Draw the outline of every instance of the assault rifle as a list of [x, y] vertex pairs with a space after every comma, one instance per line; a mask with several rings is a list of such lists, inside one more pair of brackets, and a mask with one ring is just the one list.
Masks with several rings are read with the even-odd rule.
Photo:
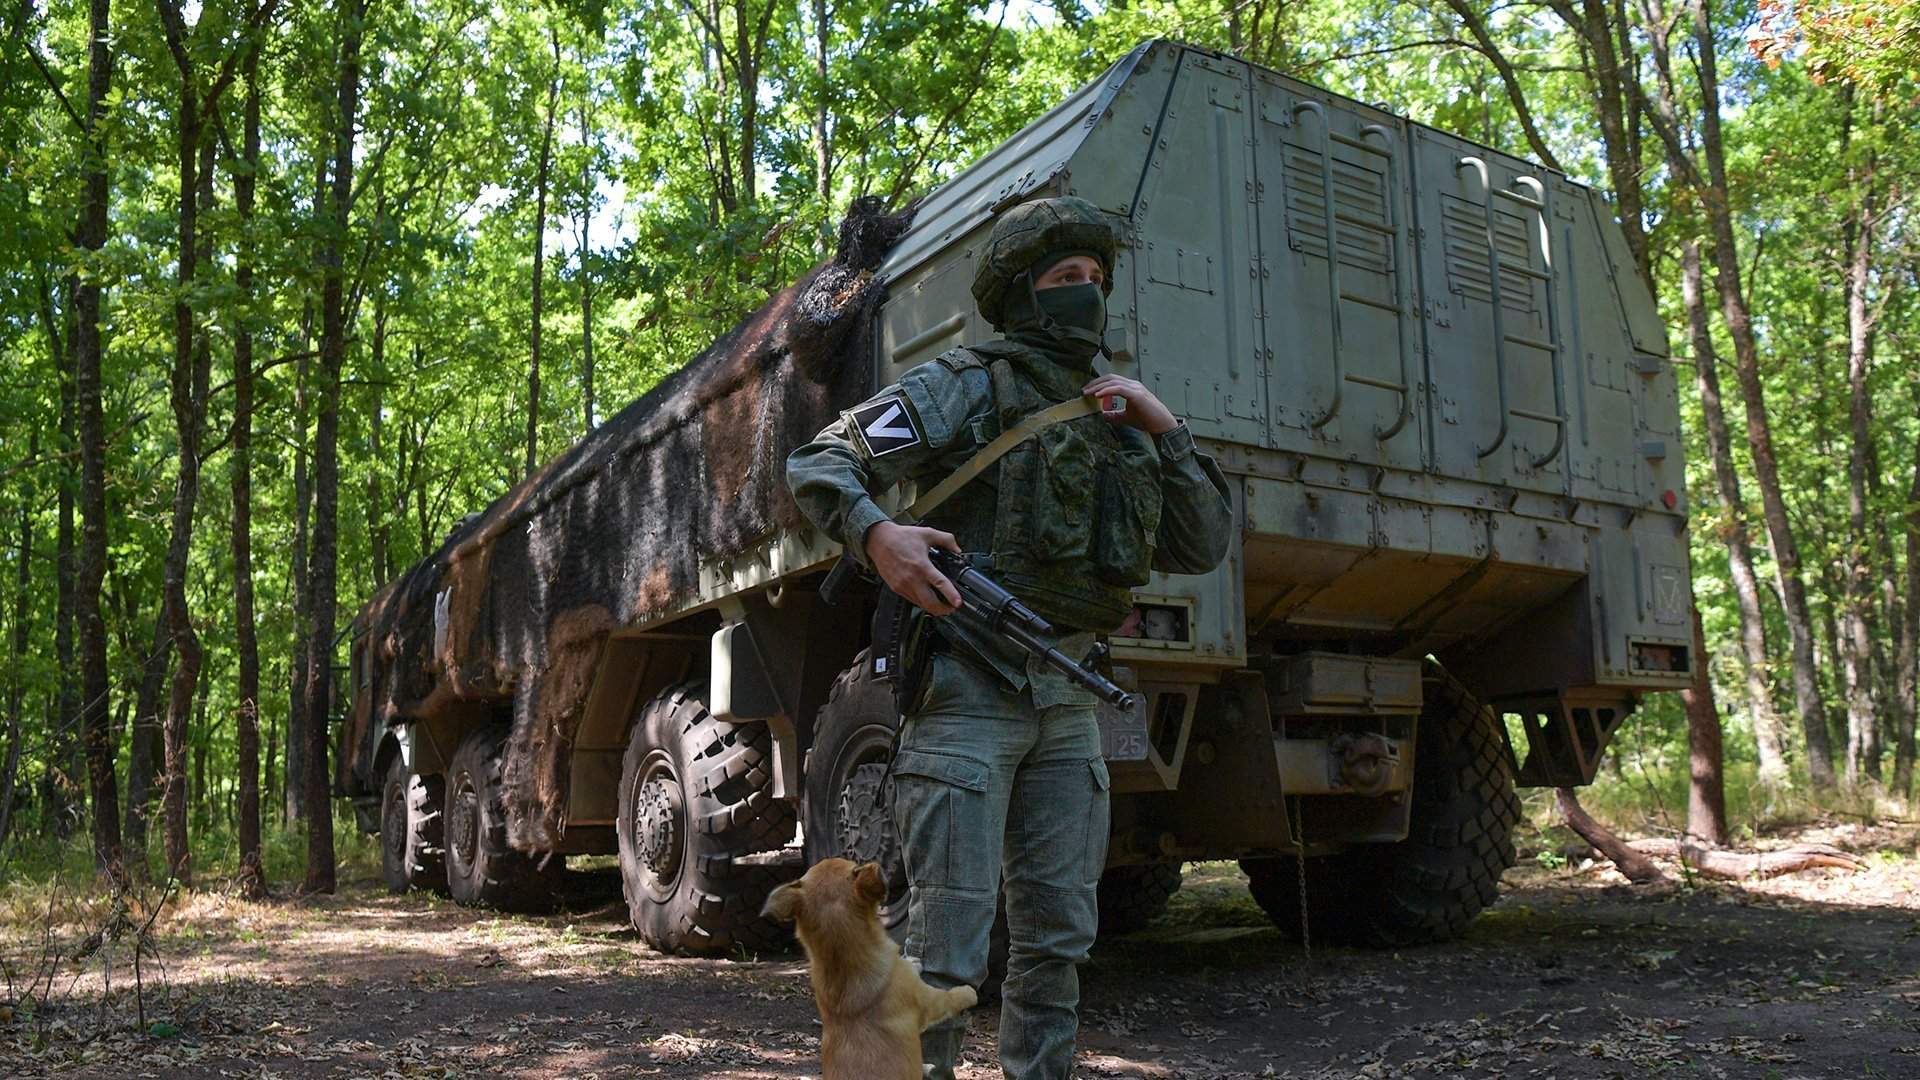
[[[949, 616], [979, 636], [1000, 639], [1041, 660], [1118, 710], [1131, 711], [1136, 698], [1093, 669], [1107, 656], [1107, 645], [1097, 642], [1086, 658], [1077, 662], [1048, 643], [1054, 627], [1000, 585], [969, 564], [964, 557], [941, 548], [929, 548], [930, 561], [954, 586], [961, 598], [961, 606]], [[924, 674], [924, 664], [906, 660], [902, 654], [908, 651], [907, 620], [913, 606], [882, 585], [882, 599], [874, 621], [873, 663], [876, 676], [896, 681], [896, 697], [904, 709], [916, 695], [899, 693], [902, 679], [915, 684]], [[860, 573], [850, 556], [843, 556], [820, 588], [823, 600], [835, 604], [849, 574]]]

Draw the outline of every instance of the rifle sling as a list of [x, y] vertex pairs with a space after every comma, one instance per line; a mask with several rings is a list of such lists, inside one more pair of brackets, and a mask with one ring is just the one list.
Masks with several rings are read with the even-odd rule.
[[1017, 424], [994, 439], [933, 488], [918, 497], [904, 513], [904, 517], [913, 522], [920, 522], [965, 485], [1025, 440], [1052, 425], [1098, 412], [1101, 408], [1100, 399], [1093, 397], [1079, 397], [1031, 414]]

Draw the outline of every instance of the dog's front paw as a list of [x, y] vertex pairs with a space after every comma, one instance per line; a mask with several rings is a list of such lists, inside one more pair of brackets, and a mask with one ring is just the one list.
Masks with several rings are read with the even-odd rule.
[[921, 1006], [923, 1019], [922, 1029], [962, 1014], [977, 1004], [978, 996], [974, 987], [963, 985], [943, 990], [936, 990], [929, 986], [922, 986]]
[[978, 1002], [978, 996], [974, 987], [963, 985], [947, 990], [948, 1004], [951, 1009], [950, 1015], [956, 1015], [974, 1007]]

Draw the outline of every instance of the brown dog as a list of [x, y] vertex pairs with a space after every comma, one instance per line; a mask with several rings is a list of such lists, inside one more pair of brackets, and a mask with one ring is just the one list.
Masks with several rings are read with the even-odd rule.
[[823, 1028], [821, 1045], [824, 1080], [919, 1080], [923, 1075], [920, 1034], [927, 1026], [962, 1012], [977, 1003], [976, 990], [965, 985], [944, 991], [925, 984], [912, 962], [903, 957], [880, 923], [877, 909], [887, 890], [878, 865], [831, 857], [814, 864], [801, 879], [775, 888], [765, 904], [764, 915], [793, 924], [810, 961], [810, 975]]

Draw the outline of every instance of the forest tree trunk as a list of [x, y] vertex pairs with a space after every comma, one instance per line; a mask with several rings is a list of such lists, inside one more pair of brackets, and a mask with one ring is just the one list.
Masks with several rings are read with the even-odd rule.
[[591, 246], [591, 220], [594, 196], [593, 171], [595, 159], [590, 110], [593, 88], [583, 55], [582, 68], [588, 84], [582, 92], [579, 115], [582, 147], [581, 202], [578, 251], [581, 295], [582, 329], [583, 435], [595, 428], [595, 378], [593, 340], [593, 288]]
[[740, 113], [740, 137], [738, 147], [740, 205], [747, 206], [755, 202], [757, 183], [755, 150], [759, 102], [757, 91], [760, 51], [759, 47], [764, 41], [764, 28], [776, 5], [772, 0], [762, 0], [764, 5], [761, 34], [757, 41], [750, 37], [749, 0], [738, 0], [735, 9], [734, 64]]
[[[162, 695], [168, 682], [173, 654], [165, 604], [155, 613], [151, 638], [140, 669], [141, 680], [135, 693], [129, 733], [125, 819], [125, 842], [133, 849], [129, 857], [138, 864], [144, 859], [150, 813], [159, 782], [162, 758]], [[122, 651], [127, 652], [127, 632], [122, 629]], [[129, 624], [131, 613], [121, 621], [124, 628]], [[129, 590], [121, 589], [119, 594], [124, 598]]]
[[[294, 647], [288, 661], [288, 708], [286, 712], [286, 812], [289, 821], [304, 821], [307, 816], [307, 658], [313, 649], [306, 634], [313, 623], [313, 481], [309, 435], [313, 413], [313, 367], [303, 355], [294, 369], [294, 549], [291, 568], [294, 587]], [[323, 146], [313, 156], [313, 220], [326, 221], [332, 146]], [[300, 312], [300, 351], [302, 355], [313, 342], [313, 299], [310, 295]], [[315, 250], [315, 259], [324, 258], [320, 250]]]
[[386, 288], [382, 287], [374, 292], [374, 323], [371, 347], [372, 368], [375, 373], [367, 419], [371, 456], [367, 482], [367, 529], [370, 557], [371, 587], [377, 589], [389, 581], [388, 557], [389, 519], [382, 482], [385, 459], [383, 448], [384, 424], [384, 383], [387, 377], [384, 362], [388, 316]]
[[237, 656], [238, 885], [244, 898], [258, 899], [266, 894], [261, 846], [261, 807], [259, 745], [259, 656], [251, 562], [251, 444], [254, 382], [252, 317], [254, 252], [251, 237], [260, 148], [260, 97], [258, 73], [259, 46], [250, 51], [243, 67], [246, 92], [242, 157], [233, 170], [233, 191], [241, 229], [234, 274], [241, 314], [234, 331], [234, 406], [230, 460], [235, 641]]
[[[116, 877], [123, 873], [122, 852], [113, 733], [108, 724], [110, 676], [106, 629], [100, 606], [108, 555], [106, 492], [106, 446], [102, 396], [101, 288], [95, 275], [82, 274], [75, 277], [72, 304], [76, 319], [72, 347], [75, 359], [75, 399], [79, 425], [82, 468], [81, 506], [82, 534], [74, 604], [80, 643], [81, 678], [80, 723], [87, 767], [96, 870]], [[89, 0], [89, 63], [83, 181], [83, 206], [73, 240], [81, 251], [96, 254], [105, 246], [108, 224], [108, 169], [102, 129], [113, 64], [109, 46], [109, 0]]]
[[547, 105], [536, 184], [536, 215], [533, 239], [533, 264], [531, 288], [530, 352], [524, 476], [531, 476], [540, 463], [538, 429], [540, 405], [541, 332], [542, 324], [545, 232], [547, 199], [551, 167], [553, 131], [560, 80], [561, 59], [556, 26], [549, 24], [553, 61], [548, 90]]
[[[294, 421], [295, 425], [293, 482], [295, 506], [290, 570], [293, 598], [295, 632], [289, 662], [289, 709], [285, 745], [284, 799], [287, 820], [305, 820], [306, 711], [312, 595], [310, 567], [312, 484], [309, 468], [309, 428], [313, 368], [303, 354], [296, 367]], [[327, 219], [329, 150], [316, 153], [313, 217], [317, 222]], [[312, 341], [313, 307], [310, 297], [303, 311], [299, 350], [304, 354]]]
[[1803, 582], [1800, 554], [1791, 526], [1779, 475], [1759, 366], [1759, 350], [1744, 292], [1731, 210], [1720, 121], [1714, 34], [1709, 15], [1709, 0], [1691, 0], [1702, 100], [1702, 140], [1710, 182], [1702, 195], [1713, 234], [1713, 252], [1723, 317], [1735, 345], [1736, 368], [1746, 410], [1749, 441], [1791, 641], [1793, 686], [1806, 742], [1809, 777], [1816, 788], [1832, 788], [1835, 780], [1826, 709], [1821, 694], [1813, 652], [1813, 624]]
[[[12, 649], [13, 661], [9, 680], [7, 710], [7, 741], [4, 764], [0, 764], [0, 851], [4, 851], [12, 824], [14, 803], [23, 735], [22, 713], [25, 707], [25, 664], [30, 635], [31, 568], [33, 548], [33, 510], [28, 488], [24, 488], [20, 502]], [[31, 460], [39, 455], [38, 431], [30, 431], [27, 457]]]
[[[55, 569], [57, 579], [54, 656], [58, 667], [56, 692], [50, 717], [48, 751], [43, 762], [41, 808], [43, 826], [55, 836], [65, 839], [75, 822], [71, 811], [80, 776], [69, 771], [73, 748], [79, 746], [79, 695], [74, 641], [76, 564], [74, 467], [64, 459], [58, 466]], [[54, 319], [50, 294], [44, 301], [47, 334], [60, 371], [60, 445], [64, 454], [77, 448], [73, 315], [72, 299], [79, 286], [76, 277], [68, 279], [65, 308], [70, 326], [63, 342]]]
[[307, 726], [305, 780], [308, 821], [308, 860], [304, 885], [307, 891], [331, 893], [336, 886], [327, 758], [337, 574], [338, 412], [346, 333], [343, 287], [343, 248], [347, 240], [352, 197], [353, 151], [360, 77], [359, 56], [369, 0], [342, 0], [338, 103], [335, 121], [331, 207], [321, 251], [322, 291], [322, 333], [319, 375], [319, 407], [314, 446], [314, 508], [311, 564], [312, 602], [305, 709]]
[[1682, 242], [1682, 296], [1689, 323], [1697, 387], [1719, 496], [1726, 513], [1721, 535], [1727, 547], [1739, 617], [1743, 667], [1752, 725], [1756, 735], [1760, 782], [1774, 787], [1787, 781], [1787, 771], [1780, 720], [1773, 700], [1763, 609], [1738, 474], [1734, 463], [1717, 368], [1718, 360], [1709, 328], [1698, 245], [1690, 239]]
[[830, 102], [833, 89], [829, 78], [828, 55], [831, 29], [827, 0], [811, 0], [815, 31], [814, 50], [814, 65], [818, 96], [813, 118], [813, 135], [815, 163], [816, 196], [822, 212], [830, 213], [832, 204], [832, 157], [829, 127]]
[[178, 151], [179, 155], [178, 257], [177, 292], [174, 307], [174, 358], [170, 381], [170, 402], [177, 430], [177, 473], [169, 541], [163, 565], [163, 614], [176, 656], [163, 732], [164, 760], [163, 815], [168, 874], [184, 885], [191, 883], [187, 829], [186, 739], [203, 653], [184, 594], [200, 477], [200, 446], [208, 384], [209, 350], [205, 339], [197, 334], [189, 298], [199, 262], [210, 254], [197, 234], [198, 215], [211, 200], [211, 140], [203, 156], [201, 133], [203, 119], [192, 67], [183, 64], [180, 74]]
[[[224, 721], [209, 724], [209, 714], [212, 678], [202, 677], [197, 684], [192, 726], [189, 732], [193, 766], [189, 799], [192, 820], [202, 829], [211, 819], [210, 788], [207, 767], [213, 741]], [[203, 670], [210, 672], [218, 667], [208, 660]]]
[[[289, 708], [285, 743], [284, 820], [297, 822], [305, 819], [305, 720], [309, 642], [308, 637], [311, 615], [310, 534], [312, 494], [308, 463], [308, 409], [312, 374], [307, 359], [297, 361], [294, 414], [295, 438], [293, 477], [294, 510], [290, 559], [290, 586], [293, 597], [294, 640], [289, 651]], [[311, 340], [302, 334], [302, 352]]]
[[[1916, 754], [1916, 721], [1920, 719], [1920, 436], [1915, 439], [1915, 460], [1905, 516], [1905, 547], [1906, 601], [1900, 633], [1897, 687], [1902, 706], [1898, 716], [1893, 783], [1893, 791], [1902, 799], [1911, 797]], [[1920, 384], [1916, 384], [1916, 404], [1920, 406]], [[1908, 360], [1910, 370], [1915, 369], [1914, 361]]]
[[276, 777], [280, 778], [278, 782], [284, 786], [287, 777], [276, 769], [281, 764], [276, 759], [283, 744], [278, 711], [267, 713], [267, 728], [261, 743], [263, 758], [261, 765], [261, 798], [263, 807], [284, 806], [286, 802], [284, 791], [276, 791]]
[[1727, 837], [1724, 780], [1722, 727], [1712, 691], [1701, 617], [1696, 606], [1692, 612], [1692, 632], [1696, 661], [1692, 685], [1681, 693], [1687, 719], [1690, 777], [1687, 832], [1714, 845], [1725, 844]]
[[1648, 247], [1643, 219], [1644, 203], [1641, 176], [1637, 112], [1629, 109], [1628, 80], [1639, 77], [1630, 64], [1622, 64], [1621, 51], [1626, 39], [1615, 40], [1616, 21], [1623, 36], [1626, 30], [1624, 12], [1618, 13], [1602, 0], [1549, 0], [1549, 4], [1562, 21], [1585, 42], [1591, 97], [1600, 130], [1606, 163], [1617, 201], [1621, 228], [1636, 267], [1646, 278], [1649, 268]]
[[1870, 159], [1867, 177], [1854, 176], [1849, 186], [1861, 193], [1848, 226], [1847, 272], [1845, 276], [1850, 422], [1848, 465], [1848, 520], [1842, 617], [1849, 690], [1847, 697], [1848, 734], [1845, 774], [1850, 785], [1880, 779], [1881, 748], [1875, 687], [1872, 611], [1877, 599], [1869, 528], [1868, 482], [1872, 452], [1867, 375], [1872, 353], [1871, 326], [1867, 300], [1871, 269], [1874, 194]]

